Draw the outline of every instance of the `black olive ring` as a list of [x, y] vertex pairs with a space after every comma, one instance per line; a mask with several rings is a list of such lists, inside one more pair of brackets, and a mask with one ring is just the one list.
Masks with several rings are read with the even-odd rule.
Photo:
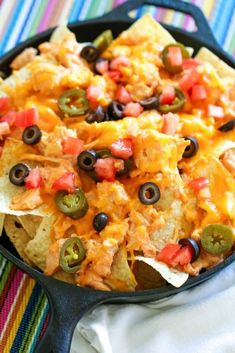
[[41, 131], [37, 125], [33, 125], [26, 128], [25, 129], [22, 136], [22, 139], [25, 144], [32, 145], [36, 144], [40, 141], [42, 136], [42, 132]]
[[146, 182], [139, 187], [138, 195], [140, 202], [146, 205], [151, 205], [157, 202], [160, 198], [160, 196], [161, 196], [159, 187], [154, 183], [152, 182]]
[[25, 184], [25, 178], [29, 175], [30, 169], [26, 164], [22, 163], [18, 163], [10, 169], [9, 175], [9, 179], [11, 183], [17, 186], [24, 186]]

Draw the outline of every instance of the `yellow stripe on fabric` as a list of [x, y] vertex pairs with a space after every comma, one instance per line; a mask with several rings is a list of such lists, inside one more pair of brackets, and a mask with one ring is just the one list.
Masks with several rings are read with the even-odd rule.
[[32, 293], [34, 285], [35, 285], [35, 281], [29, 277], [26, 278], [27, 282], [27, 286], [25, 287], [23, 296], [22, 301], [19, 307], [17, 307], [17, 312], [12, 326], [9, 332], [8, 338], [7, 338], [3, 353], [9, 353], [14, 340], [18, 330], [21, 322], [28, 303], [30, 297]]
[[213, 0], [206, 0], [205, 2], [204, 0], [203, 7], [203, 11], [207, 18], [211, 16], [212, 11], [215, 5], [215, 1]]
[[61, 25], [68, 22], [69, 15], [72, 8], [73, 2], [73, 0], [66, 0], [63, 8], [63, 11], [61, 11], [61, 14], [57, 22], [58, 25]]
[[175, 11], [171, 10], [167, 10], [166, 12], [165, 10], [164, 23], [169, 24], [173, 24], [173, 19]]

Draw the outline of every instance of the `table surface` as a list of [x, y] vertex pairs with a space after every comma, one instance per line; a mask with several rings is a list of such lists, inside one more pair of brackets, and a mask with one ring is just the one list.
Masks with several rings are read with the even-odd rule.
[[[28, 353], [33, 352], [37, 342], [42, 336], [46, 329], [49, 319], [49, 306], [46, 296], [38, 284], [0, 255], [0, 353]], [[5, 0], [0, 0], [0, 55], [4, 54], [18, 43], [48, 28], [66, 22], [73, 22], [99, 16], [124, 2], [123, 0]], [[198, 5], [203, 11], [207, 18], [218, 43], [235, 58], [235, 0], [184, 0]], [[159, 21], [189, 30], [193, 29], [194, 24], [192, 19], [179, 13], [150, 6], [144, 6], [132, 12], [132, 16], [137, 17], [148, 11]]]

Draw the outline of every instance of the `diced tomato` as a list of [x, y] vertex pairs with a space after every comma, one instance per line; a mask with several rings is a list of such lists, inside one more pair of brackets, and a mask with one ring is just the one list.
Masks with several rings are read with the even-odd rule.
[[183, 75], [182, 76], [179, 80], [179, 84], [181, 89], [185, 91], [187, 91], [193, 87], [199, 80], [200, 77], [196, 69], [195, 68], [191, 68], [189, 69], [184, 71]]
[[97, 160], [94, 166], [95, 167], [95, 171], [97, 175], [100, 179], [110, 181], [114, 181], [115, 179], [116, 170], [115, 169], [115, 159], [113, 158], [105, 158], [103, 159], [97, 159]]
[[103, 74], [109, 70], [109, 61], [107, 60], [102, 60], [98, 61], [95, 65], [95, 68], [97, 72], [103, 75]]
[[143, 111], [143, 107], [138, 103], [131, 102], [127, 104], [125, 108], [123, 113], [124, 113], [125, 116], [136, 117], [138, 117]]
[[10, 133], [10, 128], [8, 123], [6, 122], [0, 122], [0, 137], [4, 135], [6, 135]]
[[181, 49], [179, 47], [171, 46], [168, 49], [168, 59], [172, 67], [173, 66], [181, 66], [183, 63], [183, 58]]
[[216, 118], [223, 118], [224, 116], [224, 111], [222, 107], [210, 104], [208, 106], [207, 112], [208, 116], [210, 116]]
[[120, 65], [121, 66], [125, 66], [128, 67], [130, 64], [130, 62], [128, 58], [124, 56], [120, 56], [118, 57], [113, 59], [110, 64], [110, 69], [113, 70], [119, 70]]
[[113, 81], [118, 82], [120, 81], [122, 75], [120, 71], [118, 70], [111, 70], [107, 72], [107, 74]]
[[8, 126], [12, 126], [14, 124], [16, 116], [17, 113], [12, 111], [7, 113], [1, 117], [1, 122], [6, 122], [10, 125]]
[[7, 111], [10, 107], [10, 98], [8, 97], [0, 97], [0, 112], [3, 113]]
[[165, 114], [161, 117], [163, 117], [163, 123], [162, 132], [168, 135], [175, 135], [177, 128], [179, 124], [179, 118], [177, 114], [174, 114], [170, 112], [170, 113]]
[[174, 267], [178, 265], [182, 265], [182, 266], [187, 264], [191, 262], [193, 255], [193, 250], [191, 246], [187, 245], [186, 246], [182, 246], [181, 248], [176, 254], [172, 261], [171, 265]]
[[159, 100], [162, 105], [166, 104], [170, 104], [174, 101], [175, 97], [175, 88], [173, 86], [167, 85], [169, 86], [164, 87], [160, 96]]
[[171, 265], [172, 262], [177, 253], [181, 248], [181, 245], [177, 244], [167, 244], [161, 251], [157, 256], [157, 260], [161, 261], [169, 265]]
[[195, 179], [189, 182], [189, 187], [193, 189], [193, 190], [197, 192], [198, 191], [204, 188], [208, 187], [209, 183], [209, 180], [208, 179], [204, 177], [200, 177], [200, 178]]
[[195, 68], [201, 64], [202, 63], [198, 60], [193, 58], [189, 58], [187, 59], [183, 59], [183, 65], [182, 63], [183, 69]]
[[67, 139], [63, 141], [62, 146], [63, 144], [63, 152], [64, 154], [79, 155], [82, 151], [84, 148], [84, 144], [83, 140], [77, 138], [69, 137]]
[[194, 100], [202, 100], [207, 98], [207, 92], [204, 86], [200, 85], [194, 85], [192, 88], [191, 98]]
[[121, 86], [116, 93], [116, 99], [120, 102], [124, 104], [127, 104], [131, 102], [132, 100], [132, 98], [130, 94], [125, 88], [126, 87]]
[[21, 112], [17, 112], [15, 118], [15, 124], [17, 127], [21, 127], [23, 128], [34, 125], [38, 123], [39, 117], [38, 110], [34, 107], [27, 110]]
[[70, 172], [66, 172], [66, 173], [56, 180], [52, 185], [52, 189], [57, 191], [58, 190], [65, 190], [69, 193], [73, 193], [75, 189], [75, 177], [74, 173]]
[[40, 169], [37, 167], [35, 168], [30, 170], [29, 174], [25, 179], [25, 185], [26, 189], [36, 189], [41, 187], [43, 181], [42, 177], [40, 173]]
[[132, 139], [130, 138], [121, 138], [113, 143], [111, 146], [111, 152], [113, 156], [118, 157], [123, 159], [127, 159], [131, 157], [133, 154], [133, 146]]
[[93, 103], [97, 103], [98, 100], [101, 96], [102, 92], [100, 87], [93, 85], [92, 85], [88, 87], [86, 92], [86, 96], [89, 101]]

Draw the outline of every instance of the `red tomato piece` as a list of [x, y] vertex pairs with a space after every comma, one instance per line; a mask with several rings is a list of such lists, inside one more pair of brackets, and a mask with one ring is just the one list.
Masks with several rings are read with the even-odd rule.
[[97, 72], [103, 75], [103, 74], [109, 70], [109, 61], [107, 60], [104, 60], [100, 61], [95, 64], [95, 68]]
[[113, 143], [111, 146], [111, 152], [113, 156], [118, 157], [123, 159], [127, 159], [131, 157], [133, 154], [133, 146], [132, 139], [130, 138], [121, 138]]
[[7, 113], [3, 116], [1, 118], [1, 122], [6, 122], [10, 125], [8, 126], [12, 126], [15, 122], [16, 114], [18, 113], [14, 112], [9, 112]]
[[63, 144], [63, 152], [64, 154], [79, 155], [82, 151], [84, 148], [84, 144], [83, 140], [77, 138], [69, 137], [67, 139], [63, 141], [62, 146]]
[[192, 69], [185, 70], [182, 77], [181, 77], [179, 81], [179, 85], [182, 90], [187, 91], [190, 89], [198, 82], [200, 77], [196, 69], [194, 68], [190, 68]]
[[179, 124], [179, 118], [177, 114], [174, 114], [170, 112], [170, 113], [165, 114], [161, 117], [163, 117], [163, 123], [162, 132], [168, 135], [175, 135], [177, 128]]
[[101, 96], [102, 92], [100, 87], [93, 85], [92, 85], [88, 87], [86, 92], [86, 96], [89, 101], [93, 103], [97, 103], [98, 100]]
[[124, 56], [120, 56], [115, 58], [111, 61], [110, 65], [110, 69], [113, 70], [119, 70], [119, 66], [124, 66], [128, 67], [130, 64], [130, 62], [128, 58]]
[[6, 135], [10, 133], [10, 128], [8, 123], [6, 122], [0, 122], [0, 137], [3, 137], [1, 136]]
[[181, 49], [178, 47], [170, 46], [168, 49], [168, 59], [170, 62], [171, 66], [181, 66], [183, 63], [183, 58]]
[[200, 177], [200, 178], [195, 179], [189, 182], [189, 184], [188, 184], [190, 188], [192, 188], [195, 192], [199, 191], [204, 188], [208, 187], [209, 183], [209, 180], [208, 179], [204, 177]]
[[116, 170], [115, 169], [115, 159], [113, 158], [105, 158], [103, 159], [97, 159], [97, 160], [94, 166], [95, 167], [95, 171], [97, 175], [100, 179], [110, 181], [114, 181], [115, 179]]
[[29, 174], [25, 179], [25, 185], [26, 189], [36, 189], [41, 187], [43, 180], [38, 167], [35, 168], [30, 170]]
[[116, 93], [116, 99], [120, 102], [124, 104], [127, 104], [131, 102], [132, 100], [132, 98], [130, 94], [125, 88], [126, 87], [121, 86]]
[[194, 85], [192, 88], [191, 98], [194, 100], [201, 100], [206, 99], [207, 96], [207, 92], [204, 86], [200, 85]]
[[159, 100], [160, 104], [164, 105], [165, 104], [172, 104], [175, 98], [175, 88], [173, 86], [167, 85], [169, 86], [164, 87], [160, 96]]
[[8, 97], [0, 97], [0, 112], [3, 113], [1, 112], [6, 112], [10, 107], [10, 98]]
[[21, 127], [23, 128], [34, 125], [38, 123], [39, 117], [38, 110], [35, 108], [31, 108], [29, 109], [21, 112], [17, 112], [15, 118], [15, 124], [17, 127]]
[[124, 110], [124, 115], [127, 116], [134, 117], [138, 117], [143, 111], [143, 107], [138, 103], [131, 102], [127, 104]]
[[55, 181], [52, 185], [52, 189], [57, 191], [60, 190], [65, 190], [69, 193], [73, 193], [75, 189], [75, 177], [74, 173], [70, 172], [66, 172], [66, 173], [56, 180]]
[[120, 81], [121, 77], [122, 76], [120, 71], [118, 70], [111, 70], [107, 72], [107, 74], [113, 81], [118, 82]]
[[201, 64], [202, 63], [198, 60], [193, 58], [189, 58], [187, 59], [183, 59], [183, 65], [182, 63], [183, 69], [195, 68]]
[[223, 118], [224, 116], [224, 111], [222, 107], [210, 104], [208, 106], [207, 112], [208, 116], [210, 116], [216, 118]]
[[181, 248], [181, 245], [177, 244], [167, 244], [161, 251], [157, 256], [157, 260], [158, 260], [165, 263], [169, 265], [171, 265], [173, 260], [177, 253]]
[[191, 262], [193, 255], [193, 250], [191, 246], [187, 245], [186, 246], [182, 246], [178, 251], [174, 257], [172, 261], [171, 266], [176, 267], [174, 266], [181, 265], [185, 265]]

